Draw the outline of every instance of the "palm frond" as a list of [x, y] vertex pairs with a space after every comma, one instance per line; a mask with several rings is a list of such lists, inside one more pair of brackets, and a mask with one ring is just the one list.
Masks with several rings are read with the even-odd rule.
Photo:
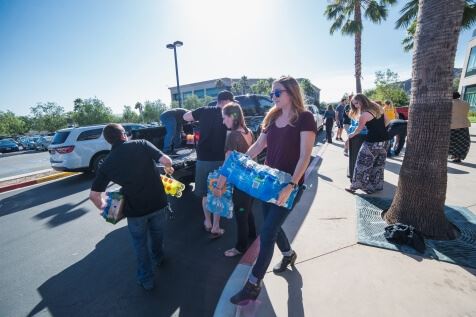
[[395, 28], [405, 28], [409, 26], [412, 22], [412, 21], [416, 19], [418, 12], [418, 0], [409, 0], [400, 11], [401, 15], [399, 19], [396, 21]]
[[332, 24], [330, 29], [330, 33], [331, 35], [335, 33], [335, 31], [340, 30], [342, 26], [345, 18], [347, 18], [343, 15], [339, 15]]
[[463, 14], [462, 27], [464, 29], [469, 29], [475, 24], [476, 20], [476, 4], [472, 1], [466, 1]]
[[376, 1], [367, 1], [367, 6], [364, 12], [364, 16], [370, 20], [375, 23], [379, 23], [387, 18], [388, 11], [385, 5], [380, 4]]
[[354, 35], [362, 32], [363, 27], [362, 23], [359, 23], [354, 20], [350, 19], [347, 19], [347, 20], [343, 25], [341, 28], [341, 33], [344, 35]]

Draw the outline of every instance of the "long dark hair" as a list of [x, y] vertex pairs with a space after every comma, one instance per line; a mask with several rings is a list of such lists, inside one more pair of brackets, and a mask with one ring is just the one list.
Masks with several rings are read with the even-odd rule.
[[244, 129], [246, 133], [250, 131], [249, 130], [246, 124], [244, 119], [244, 115], [241, 107], [238, 103], [234, 102], [230, 102], [223, 107], [222, 111], [223, 115], [229, 116], [233, 119], [233, 123], [232, 130], [236, 130], [240, 128], [240, 127]]

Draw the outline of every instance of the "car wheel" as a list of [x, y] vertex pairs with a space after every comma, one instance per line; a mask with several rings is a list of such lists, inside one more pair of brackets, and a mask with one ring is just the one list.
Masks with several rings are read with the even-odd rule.
[[98, 170], [104, 161], [107, 155], [108, 154], [100, 154], [95, 157], [95, 158], [92, 165], [92, 171], [93, 173], [97, 173]]

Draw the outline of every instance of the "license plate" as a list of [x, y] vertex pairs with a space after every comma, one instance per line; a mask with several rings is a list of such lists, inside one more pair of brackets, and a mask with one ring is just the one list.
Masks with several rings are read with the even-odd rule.
[[6, 148], [6, 150], [11, 150], [11, 148]]

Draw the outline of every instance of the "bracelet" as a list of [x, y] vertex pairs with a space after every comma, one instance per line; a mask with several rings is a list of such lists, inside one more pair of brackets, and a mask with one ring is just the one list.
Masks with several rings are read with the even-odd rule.
[[288, 183], [288, 185], [292, 185], [293, 190], [294, 189], [298, 187], [298, 184], [295, 183], [291, 181], [291, 182]]

